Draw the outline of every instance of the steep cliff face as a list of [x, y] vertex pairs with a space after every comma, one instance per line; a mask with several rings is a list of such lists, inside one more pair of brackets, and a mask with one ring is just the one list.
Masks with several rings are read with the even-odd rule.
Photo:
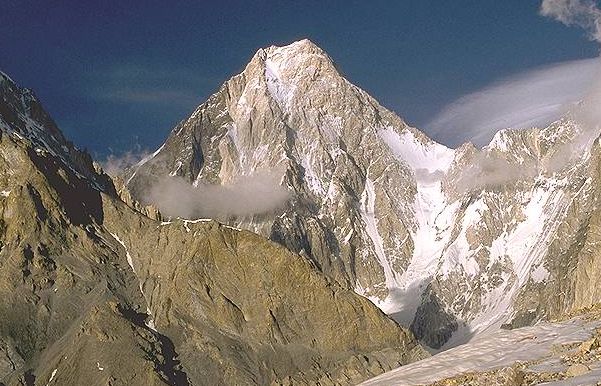
[[[293, 196], [280, 210], [253, 215], [221, 214], [230, 225], [255, 231], [309, 258], [327, 275], [375, 302], [380, 308], [436, 346], [444, 345], [455, 331], [456, 343], [479, 331], [509, 323], [515, 326], [559, 314], [593, 296], [584, 262], [587, 258], [581, 247], [593, 225], [590, 218], [597, 205], [595, 197], [598, 182], [594, 135], [578, 125], [569, 115], [546, 128], [500, 131], [485, 149], [478, 149], [467, 143], [454, 151], [434, 142], [343, 78], [327, 54], [306, 39], [284, 47], [271, 47], [259, 50], [241, 74], [235, 76], [173, 130], [161, 149], [128, 172], [125, 178], [135, 197], [152, 203], [152, 192], [178, 176], [194, 186], [234, 186], [237, 178], [269, 170]], [[171, 211], [168, 215], [192, 218], [211, 216], [200, 209], [186, 212]], [[580, 285], [573, 283], [571, 274], [578, 264]], [[549, 297], [555, 290], [565, 295]], [[441, 311], [444, 319], [432, 314]]]
[[519, 326], [521, 320], [525, 322], [542, 318], [553, 318], [562, 316], [566, 311], [573, 311], [593, 306], [601, 301], [599, 284], [596, 278], [600, 253], [598, 248], [601, 195], [600, 173], [601, 167], [601, 149], [597, 138], [589, 151], [580, 154], [580, 165], [568, 167], [564, 179], [571, 182], [569, 200], [564, 208], [564, 214], [555, 225], [555, 233], [550, 237], [542, 266], [547, 272], [541, 280], [529, 282], [520, 290], [518, 301], [521, 307], [516, 314], [517, 320], [513, 324]]
[[112, 184], [108, 175], [95, 173], [92, 159], [88, 154], [77, 149], [71, 142], [67, 141], [53, 120], [44, 109], [32, 90], [20, 87], [9, 77], [0, 70], [0, 125], [4, 133], [26, 143], [40, 155], [50, 154], [58, 158], [73, 172], [88, 179], [97, 189], [110, 191]]
[[7, 76], [1, 79], [0, 120], [0, 383], [10, 385], [82, 384], [173, 385], [255, 384], [351, 384], [426, 355], [411, 334], [389, 319], [370, 302], [322, 275], [304, 258], [250, 232], [231, 229], [214, 222], [161, 222], [158, 213], [142, 208], [121, 189], [117, 191], [109, 178], [93, 165], [88, 156], [69, 145], [29, 91], [19, 88]]

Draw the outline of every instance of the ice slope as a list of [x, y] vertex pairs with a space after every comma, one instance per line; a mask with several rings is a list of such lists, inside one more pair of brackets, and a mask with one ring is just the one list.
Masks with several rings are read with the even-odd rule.
[[[560, 323], [545, 323], [534, 326], [511, 330], [499, 330], [476, 337], [467, 344], [445, 351], [426, 359], [396, 369], [362, 383], [361, 386], [394, 385], [399, 386], [422, 385], [430, 383], [469, 371], [478, 372], [509, 366], [519, 361], [531, 361], [547, 357], [551, 351], [554, 345], [581, 342], [590, 338], [593, 332], [601, 323], [597, 321], [586, 321], [582, 319], [574, 319]], [[562, 383], [567, 385], [572, 384], [584, 385], [589, 383]], [[592, 377], [599, 372], [593, 372], [587, 376]]]
[[[409, 265], [404, 272], [396, 273], [394, 281], [387, 282], [391, 295], [383, 301], [371, 298], [384, 312], [395, 315], [395, 319], [404, 325], [409, 325], [420, 302], [420, 288], [436, 274], [438, 261], [443, 251], [456, 210], [456, 205], [449, 205], [443, 190], [442, 179], [450, 167], [456, 152], [437, 143], [419, 138], [413, 131], [407, 130], [400, 133], [388, 127], [379, 130], [378, 135], [397, 160], [409, 166], [415, 178], [417, 191], [413, 204], [413, 231], [411, 235], [415, 246]], [[365, 221], [368, 230], [374, 228], [370, 221]], [[372, 236], [372, 241], [378, 238]]]
[[[459, 329], [445, 347], [450, 347], [463, 342], [469, 337], [490, 329], [494, 330], [514, 317], [516, 296], [527, 283], [542, 283], [550, 276], [545, 264], [551, 243], [557, 239], [558, 226], [568, 215], [567, 211], [576, 200], [584, 200], [593, 182], [586, 174], [590, 152], [584, 152], [579, 159], [562, 172], [547, 173], [541, 168], [531, 177], [522, 179], [510, 178], [500, 185], [484, 186], [459, 194], [452, 189], [472, 163], [486, 157], [497, 157], [503, 161], [506, 168], [527, 168], [528, 157], [535, 157], [535, 163], [545, 163], [544, 154], [533, 154], [545, 143], [552, 148], [564, 146], [560, 135], [549, 129], [529, 132], [506, 130], [499, 133], [488, 146], [471, 159], [463, 160], [458, 150], [451, 150], [434, 143], [421, 142], [410, 130], [399, 134], [393, 130], [385, 128], [379, 131], [379, 135], [398, 160], [410, 166], [414, 173], [417, 189], [413, 205], [415, 225], [411, 234], [414, 245], [413, 253], [409, 264], [403, 272], [391, 272], [385, 267], [387, 274], [390, 295], [383, 301], [372, 297], [373, 302], [403, 325], [409, 325], [422, 301], [421, 296], [428, 283], [434, 282], [446, 308], [461, 321]], [[573, 122], [565, 122], [554, 129], [559, 132], [571, 130]], [[374, 230], [372, 223], [368, 217], [365, 222], [367, 230]], [[530, 148], [522, 143], [535, 143]], [[371, 240], [382, 242], [374, 235]]]

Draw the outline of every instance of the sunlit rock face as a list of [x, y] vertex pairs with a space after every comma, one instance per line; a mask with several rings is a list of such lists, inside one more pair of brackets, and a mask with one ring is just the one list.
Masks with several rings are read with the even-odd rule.
[[390, 288], [398, 288], [414, 251], [414, 235], [419, 226], [414, 214], [417, 191], [416, 172], [436, 184], [452, 161], [453, 151], [435, 143], [381, 106], [371, 97], [342, 77], [327, 54], [307, 39], [284, 47], [270, 47], [258, 51], [242, 73], [229, 80], [188, 118], [174, 129], [165, 144], [153, 157], [134, 168], [126, 178], [130, 189], [143, 201], [158, 178], [179, 175], [191, 184], [228, 184], [240, 176], [248, 176], [265, 170], [277, 174], [279, 183], [291, 192], [290, 201], [270, 213], [245, 216], [222, 215], [232, 225], [252, 230], [279, 242], [294, 251], [303, 253], [328, 275], [366, 295], [382, 301], [388, 297]]
[[[591, 216], [597, 204], [597, 146], [588, 132], [583, 143], [583, 130], [569, 115], [548, 127], [500, 131], [483, 150], [467, 144], [453, 150], [435, 142], [377, 103], [373, 98], [346, 80], [326, 53], [306, 39], [287, 46], [259, 49], [243, 72], [233, 77], [184, 121], [174, 128], [164, 145], [150, 157], [128, 171], [124, 178], [137, 199], [163, 207], [167, 215], [191, 218], [217, 217], [233, 226], [257, 232], [305, 256], [329, 277], [365, 296], [405, 326], [412, 326], [425, 340], [444, 345], [452, 334], [444, 332], [444, 338], [428, 337], [429, 331], [453, 331], [455, 344], [486, 328], [529, 323], [597, 299], [596, 286], [586, 274], [594, 264], [596, 252], [588, 252], [580, 245], [590, 239]], [[197, 187], [236, 186], [238, 179], [268, 172], [278, 186], [290, 192], [288, 198], [256, 213], [206, 213], [212, 198], [201, 194], [184, 206], [171, 204], [179, 197], [155, 194], [177, 178]], [[427, 314], [442, 309], [448, 317], [439, 319]]]

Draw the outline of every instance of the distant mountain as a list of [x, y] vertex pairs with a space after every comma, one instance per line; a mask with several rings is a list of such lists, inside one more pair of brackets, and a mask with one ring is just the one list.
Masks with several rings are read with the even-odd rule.
[[401, 328], [367, 300], [324, 276], [308, 260], [255, 234], [210, 221], [162, 221], [159, 212], [139, 205], [120, 184], [115, 184], [85, 153], [73, 147], [65, 138], [31, 91], [18, 87], [8, 76], [0, 73], [0, 385], [72, 385], [91, 384], [114, 385], [318, 384], [352, 384], [427, 355], [408, 331]]
[[[158, 151], [128, 171], [124, 177], [134, 196], [143, 202], [157, 204], [166, 215], [196, 218], [215, 216], [207, 211], [210, 195], [202, 196], [203, 189], [240, 189], [238, 181], [268, 172], [282, 188], [290, 192], [291, 198], [270, 212], [242, 213], [224, 211], [215, 215], [233, 226], [255, 231], [306, 257], [330, 278], [370, 299], [432, 347], [457, 344], [484, 329], [524, 325], [599, 301], [599, 286], [590, 274], [598, 259], [595, 247], [598, 198], [598, 144], [591, 139], [585, 147], [579, 146], [583, 129], [568, 116], [546, 128], [500, 131], [484, 150], [466, 144], [454, 150], [436, 143], [385, 108], [359, 88], [348, 82], [325, 52], [307, 39], [285, 46], [260, 49], [242, 72], [229, 80], [174, 129]], [[187, 191], [187, 204], [197, 201], [199, 206], [183, 205], [172, 185]], [[189, 186], [199, 186], [197, 197]]]

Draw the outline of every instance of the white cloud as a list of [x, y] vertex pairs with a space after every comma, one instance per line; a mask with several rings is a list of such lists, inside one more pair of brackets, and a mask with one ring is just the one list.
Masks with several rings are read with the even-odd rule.
[[144, 201], [154, 203], [166, 216], [192, 219], [201, 218], [212, 218], [225, 221], [231, 216], [247, 216], [267, 213], [275, 211], [284, 207], [291, 197], [290, 192], [279, 183], [282, 177], [282, 170], [262, 170], [248, 176], [238, 176], [230, 184], [199, 184], [196, 188], [180, 177], [166, 177], [161, 179], [145, 192]]
[[569, 107], [583, 98], [599, 73], [600, 62], [598, 58], [587, 59], [565, 62], [519, 74], [497, 82], [479, 91], [467, 95], [447, 106], [430, 122], [424, 126], [426, 130], [432, 137], [445, 144], [454, 147], [468, 141], [478, 146], [485, 146], [498, 130], [506, 128], [523, 128], [546, 125], [557, 119], [566, 112]]
[[591, 0], [543, 0], [541, 4], [540, 13], [544, 16], [552, 18], [568, 26], [576, 25], [584, 29], [589, 35], [590, 39], [601, 42], [601, 27], [600, 23], [601, 17], [601, 11], [597, 6], [595, 2]]
[[117, 103], [183, 107], [190, 109], [196, 106], [202, 101], [197, 89], [199, 85], [207, 86], [217, 83], [217, 79], [200, 75], [185, 68], [177, 67], [166, 68], [152, 65], [122, 64], [103, 68], [91, 74], [93, 82], [96, 86], [91, 94], [97, 99]]

